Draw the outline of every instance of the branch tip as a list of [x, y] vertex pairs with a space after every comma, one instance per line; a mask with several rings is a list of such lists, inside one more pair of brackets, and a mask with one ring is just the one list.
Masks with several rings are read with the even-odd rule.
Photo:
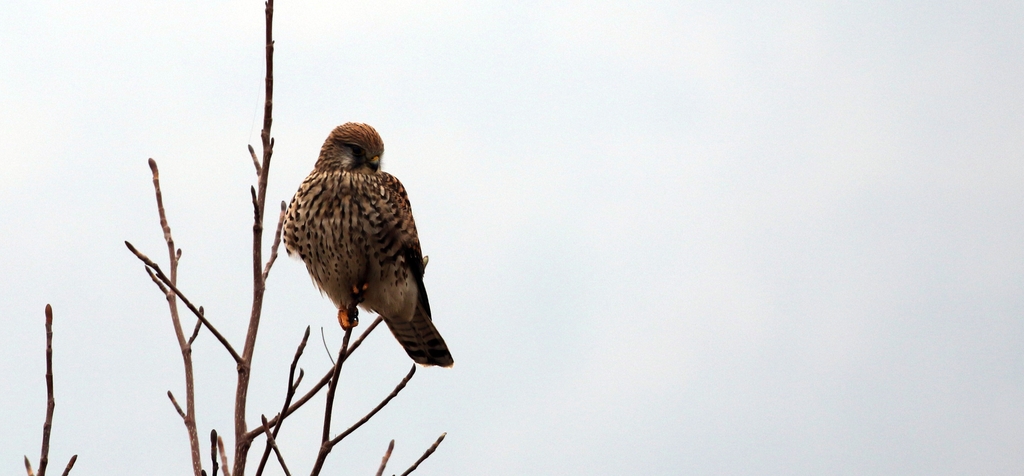
[[424, 453], [410, 468], [403, 472], [401, 476], [406, 476], [413, 472], [418, 466], [432, 454], [436, 451], [437, 448], [446, 436], [446, 432], [440, 435], [440, 436]]
[[386, 452], [383, 457], [381, 463], [377, 472], [375, 476], [382, 476], [392, 452], [394, 447], [395, 440], [393, 438], [390, 442]]
[[75, 463], [77, 460], [78, 455], [76, 454], [77, 455], [73, 455], [66, 466], [65, 470], [63, 471], [62, 476], [68, 476]]

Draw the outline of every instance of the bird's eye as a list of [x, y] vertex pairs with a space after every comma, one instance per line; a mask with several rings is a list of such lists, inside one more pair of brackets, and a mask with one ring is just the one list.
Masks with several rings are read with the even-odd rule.
[[348, 144], [351, 149], [354, 157], [359, 158], [364, 158], [365, 156], [365, 152], [360, 146], [352, 144]]

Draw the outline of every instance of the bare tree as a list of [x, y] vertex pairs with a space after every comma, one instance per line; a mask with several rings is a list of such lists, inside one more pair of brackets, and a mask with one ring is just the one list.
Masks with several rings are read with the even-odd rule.
[[[258, 437], [265, 437], [265, 445], [256, 473], [262, 475], [272, 451], [285, 474], [291, 474], [276, 440], [285, 419], [305, 404], [322, 390], [327, 387], [321, 443], [311, 475], [319, 475], [327, 458], [335, 446], [369, 420], [401, 392], [417, 371], [415, 364], [393, 391], [363, 417], [339, 434], [332, 434], [333, 406], [343, 364], [382, 320], [379, 316], [350, 344], [352, 329], [347, 329], [335, 363], [327, 373], [298, 399], [294, 398], [305, 374], [300, 368], [297, 378], [295, 372], [309, 336], [308, 326], [292, 360], [283, 405], [278, 413], [271, 418], [261, 415], [259, 426], [250, 429], [246, 421], [247, 399], [252, 369], [251, 365], [259, 328], [267, 279], [278, 254], [286, 203], [282, 202], [269, 258], [263, 262], [263, 236], [267, 187], [274, 144], [271, 134], [273, 102], [273, 0], [267, 0], [265, 7], [265, 57], [266, 63], [264, 116], [261, 133], [262, 159], [250, 144], [249, 151], [257, 176], [257, 184], [250, 189], [254, 216], [252, 242], [253, 295], [248, 327], [241, 353], [216, 328], [206, 316], [203, 307], [194, 305], [177, 286], [177, 268], [183, 251], [175, 245], [165, 211], [156, 160], [149, 159], [161, 228], [167, 245], [169, 262], [167, 273], [155, 262], [126, 241], [127, 248], [143, 262], [147, 273], [166, 298], [173, 326], [182, 356], [185, 376], [185, 405], [184, 410], [169, 390], [168, 397], [185, 425], [190, 445], [194, 476], [205, 476], [195, 415], [193, 368], [191, 346], [204, 326], [222, 345], [235, 361], [237, 373], [234, 412], [234, 462], [230, 467], [224, 442], [214, 429], [211, 433], [211, 469], [214, 476], [219, 469], [226, 475], [244, 476], [250, 446]], [[185, 337], [177, 305], [179, 300], [197, 319], [190, 337]], [[403, 474], [410, 473], [433, 452], [444, 438], [444, 434]], [[393, 439], [379, 469], [383, 471], [393, 447]]]

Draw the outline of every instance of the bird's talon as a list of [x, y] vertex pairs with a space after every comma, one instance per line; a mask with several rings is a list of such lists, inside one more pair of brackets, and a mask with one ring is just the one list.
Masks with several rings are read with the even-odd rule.
[[341, 326], [343, 330], [347, 330], [358, 325], [358, 310], [354, 308], [350, 311], [343, 309], [339, 309], [338, 314], [338, 319]]

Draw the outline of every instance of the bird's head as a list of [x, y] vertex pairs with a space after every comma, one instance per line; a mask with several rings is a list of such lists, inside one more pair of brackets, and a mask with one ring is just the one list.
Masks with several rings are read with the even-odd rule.
[[340, 170], [356, 173], [373, 174], [380, 171], [380, 164], [384, 149], [382, 139], [374, 128], [366, 124], [349, 122], [337, 127], [331, 132], [323, 145], [315, 167], [324, 170]]

